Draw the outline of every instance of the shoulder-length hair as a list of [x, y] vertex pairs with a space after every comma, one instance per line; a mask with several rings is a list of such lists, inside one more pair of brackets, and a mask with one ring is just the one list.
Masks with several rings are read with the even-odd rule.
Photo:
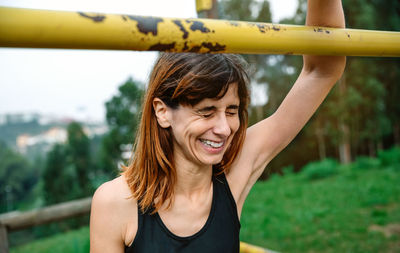
[[173, 191], [176, 181], [176, 171], [173, 153], [173, 135], [170, 128], [163, 128], [158, 125], [153, 106], [153, 100], [158, 97], [169, 107], [176, 108], [180, 105], [194, 106], [205, 98], [222, 98], [231, 84], [236, 84], [240, 101], [239, 108], [240, 127], [234, 136], [231, 144], [225, 153], [221, 162], [214, 166], [216, 173], [228, 172], [231, 165], [240, 151], [244, 141], [248, 118], [247, 107], [249, 102], [248, 79], [245, 62], [240, 56], [227, 54], [164, 53], [157, 60], [152, 72], [142, 108], [141, 120], [137, 133], [133, 151], [133, 156], [130, 165], [125, 167], [123, 173], [132, 192], [132, 197], [136, 199], [140, 208], [144, 212], [149, 209], [154, 213], [158, 211], [161, 206], [168, 201], [168, 208], [172, 203]]

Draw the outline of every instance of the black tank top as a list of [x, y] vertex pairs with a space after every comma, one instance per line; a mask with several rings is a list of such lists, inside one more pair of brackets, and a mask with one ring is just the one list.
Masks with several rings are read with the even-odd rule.
[[209, 216], [204, 226], [196, 234], [186, 237], [181, 237], [176, 235], [169, 231], [162, 221], [158, 213], [150, 216], [149, 212], [143, 213], [138, 209], [138, 229], [134, 240], [130, 247], [125, 246], [125, 253], [205, 253], [219, 253], [224, 252], [235, 253], [239, 253], [239, 239], [240, 223], [238, 218], [236, 205], [225, 176], [226, 175], [222, 174], [217, 176], [213, 177], [213, 196], [211, 208]]

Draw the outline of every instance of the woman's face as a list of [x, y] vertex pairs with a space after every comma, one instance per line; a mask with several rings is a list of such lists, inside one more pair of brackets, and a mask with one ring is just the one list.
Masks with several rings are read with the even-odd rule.
[[174, 158], [179, 167], [179, 162], [183, 161], [202, 166], [216, 164], [222, 161], [223, 156], [230, 144], [234, 135], [238, 129], [240, 123], [238, 114], [240, 101], [238, 95], [237, 88], [237, 84], [231, 84], [223, 97], [219, 99], [205, 99], [194, 106], [180, 106], [176, 109], [171, 109], [171, 117], [170, 124], [174, 138]]

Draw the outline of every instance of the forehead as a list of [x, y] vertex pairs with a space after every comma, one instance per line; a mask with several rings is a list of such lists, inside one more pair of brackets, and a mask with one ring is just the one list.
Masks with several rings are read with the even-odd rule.
[[238, 85], [235, 83], [231, 84], [230, 84], [225, 94], [221, 97], [222, 96], [218, 96], [215, 98], [206, 98], [200, 101], [198, 104], [194, 105], [194, 107], [200, 107], [204, 105], [212, 103], [213, 104], [218, 104], [239, 105], [240, 101], [238, 91]]

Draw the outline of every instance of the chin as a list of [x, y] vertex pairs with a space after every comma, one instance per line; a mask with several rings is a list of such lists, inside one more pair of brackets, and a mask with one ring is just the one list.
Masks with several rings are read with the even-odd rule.
[[222, 156], [221, 158], [215, 159], [216, 158], [205, 160], [203, 160], [203, 164], [208, 165], [209, 165], [213, 166], [218, 164], [221, 163], [222, 159], [223, 160]]

